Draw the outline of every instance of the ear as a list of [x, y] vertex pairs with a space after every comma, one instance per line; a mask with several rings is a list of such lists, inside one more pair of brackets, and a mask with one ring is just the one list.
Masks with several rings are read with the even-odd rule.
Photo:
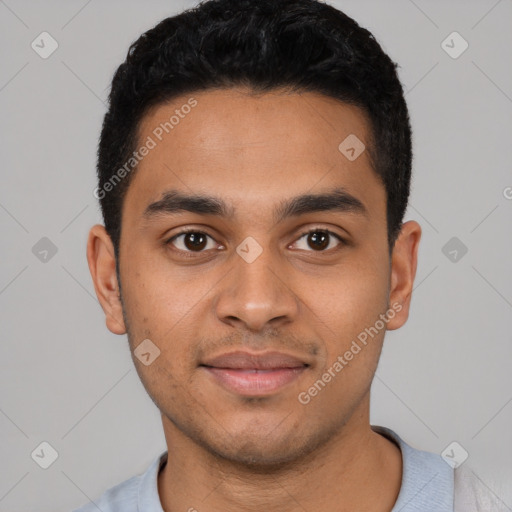
[[112, 333], [121, 335], [126, 333], [126, 329], [123, 316], [115, 265], [115, 253], [112, 241], [104, 226], [98, 224], [92, 227], [89, 233], [87, 245], [87, 258], [97, 297], [105, 314], [107, 327]]
[[408, 221], [402, 225], [401, 231], [396, 241], [392, 252], [391, 265], [391, 278], [389, 304], [400, 304], [402, 309], [396, 308], [397, 314], [387, 322], [387, 330], [394, 330], [399, 328], [404, 325], [408, 318], [413, 287], [417, 266], [417, 255], [422, 232], [420, 225], [414, 221]]

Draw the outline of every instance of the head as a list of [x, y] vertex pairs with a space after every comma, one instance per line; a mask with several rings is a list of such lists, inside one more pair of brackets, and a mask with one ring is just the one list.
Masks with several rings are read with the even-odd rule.
[[[368, 31], [330, 5], [310, 0], [211, 0], [179, 15], [165, 19], [133, 43], [124, 62], [115, 73], [98, 149], [98, 187], [94, 193], [100, 200], [105, 226], [93, 226], [88, 241], [88, 261], [109, 330], [117, 334], [127, 333], [133, 359], [146, 390], [161, 412], [166, 432], [184, 436], [218, 456], [246, 463], [268, 465], [293, 461], [333, 438], [344, 427], [368, 423], [369, 391], [386, 331], [399, 328], [407, 320], [421, 229], [415, 222], [402, 223], [408, 200], [412, 157], [409, 117], [395, 65]], [[216, 356], [238, 350], [255, 354], [276, 350], [301, 362], [295, 378], [271, 392], [241, 394], [221, 384], [207, 367]], [[151, 354], [144, 363], [136, 356], [139, 345]]]

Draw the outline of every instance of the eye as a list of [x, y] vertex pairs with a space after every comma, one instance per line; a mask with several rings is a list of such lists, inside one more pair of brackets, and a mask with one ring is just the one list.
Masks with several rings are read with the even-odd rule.
[[174, 236], [165, 242], [167, 244], [171, 244], [178, 250], [184, 252], [195, 252], [199, 253], [205, 250], [218, 247], [213, 242], [213, 246], [208, 247], [208, 238], [214, 242], [212, 237], [203, 231], [195, 230], [184, 230]]
[[[295, 244], [299, 243], [299, 241], [306, 237], [305, 243], [312, 247], [315, 252], [325, 252], [333, 248], [331, 242], [335, 239], [339, 242], [334, 247], [344, 244], [345, 242], [340, 236], [333, 232], [326, 229], [314, 228], [302, 234], [301, 235]], [[299, 249], [308, 250], [308, 247], [298, 247]]]
[[[188, 257], [192, 253], [202, 253], [209, 249], [224, 248], [223, 246], [218, 246], [212, 237], [203, 231], [191, 229], [181, 231], [166, 241], [166, 245], [170, 244], [174, 247], [176, 251], [181, 252]], [[325, 252], [345, 243], [345, 242], [339, 235], [329, 230], [321, 228], [313, 228], [301, 234], [297, 241], [293, 245], [299, 244], [298, 249], [305, 250], [309, 250], [308, 246], [316, 252]], [[305, 239], [306, 247], [300, 247], [300, 240]], [[333, 246], [333, 239], [339, 242]], [[211, 242], [208, 247], [209, 238]]]

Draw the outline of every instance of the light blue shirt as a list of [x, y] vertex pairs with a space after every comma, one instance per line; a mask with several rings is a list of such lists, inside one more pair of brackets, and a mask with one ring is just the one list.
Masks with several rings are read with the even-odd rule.
[[[440, 455], [416, 449], [410, 446], [399, 437], [395, 432], [388, 428], [379, 426], [371, 426], [373, 430], [383, 435], [397, 444], [401, 450], [403, 465], [403, 472], [400, 493], [391, 512], [454, 512], [454, 489], [456, 481], [454, 477], [454, 470]], [[131, 478], [109, 489], [98, 499], [74, 511], [75, 512], [140, 512], [164, 512], [159, 498], [157, 479], [160, 468], [165, 461], [168, 453], [164, 452], [155, 459], [145, 473]], [[472, 511], [481, 509], [475, 507]]]

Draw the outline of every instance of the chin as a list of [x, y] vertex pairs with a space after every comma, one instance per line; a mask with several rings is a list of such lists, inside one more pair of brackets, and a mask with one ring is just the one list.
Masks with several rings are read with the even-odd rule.
[[218, 449], [213, 451], [217, 456], [235, 465], [248, 468], [253, 472], [258, 470], [265, 473], [274, 470], [282, 469], [288, 466], [296, 464], [305, 454], [306, 450], [297, 447], [283, 446], [277, 446], [267, 442], [264, 438], [257, 441], [247, 442], [238, 448], [231, 446], [228, 450]]
[[299, 433], [296, 426], [293, 430], [280, 431], [274, 427], [274, 430], [265, 431], [264, 427], [256, 431], [246, 432], [232, 435], [218, 436], [214, 439], [203, 440], [203, 446], [217, 458], [234, 465], [254, 471], [269, 472], [295, 466], [318, 447], [322, 443], [316, 434], [309, 436], [305, 433]]

